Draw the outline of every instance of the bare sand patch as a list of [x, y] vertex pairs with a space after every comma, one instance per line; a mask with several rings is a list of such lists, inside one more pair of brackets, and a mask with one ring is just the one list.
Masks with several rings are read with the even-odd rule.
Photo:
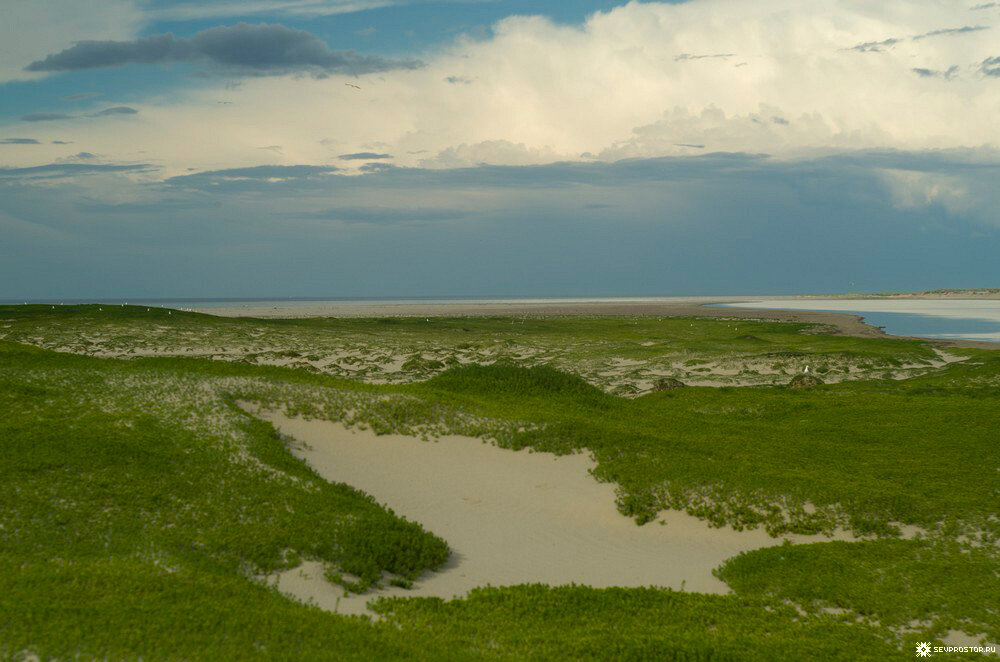
[[[730, 528], [711, 528], [704, 522], [678, 511], [663, 512], [656, 521], [641, 527], [615, 510], [615, 486], [599, 483], [587, 472], [596, 465], [587, 455], [556, 456], [548, 453], [504, 450], [472, 438], [448, 435], [435, 441], [346, 429], [342, 424], [288, 417], [273, 412], [259, 414], [298, 442], [290, 449], [329, 481], [346, 483], [370, 494], [403, 517], [418, 522], [447, 541], [454, 554], [445, 569], [424, 576], [409, 590], [394, 587], [359, 596], [349, 596], [323, 579], [321, 568], [305, 565], [272, 578], [280, 590], [338, 613], [366, 613], [365, 604], [377, 595], [455, 597], [477, 586], [540, 583], [555, 585], [575, 583], [599, 587], [661, 586], [681, 590], [721, 594], [729, 588], [712, 575], [712, 569], [739, 552], [781, 543], [761, 530], [738, 532]], [[821, 536], [786, 536], [794, 542], [827, 540]]]
[[940, 639], [945, 646], [958, 647], [988, 647], [992, 649], [991, 653], [985, 653], [991, 657], [1000, 657], [997, 653], [998, 649], [998, 643], [990, 641], [983, 634], [975, 635], [970, 635], [960, 630], [950, 630]]

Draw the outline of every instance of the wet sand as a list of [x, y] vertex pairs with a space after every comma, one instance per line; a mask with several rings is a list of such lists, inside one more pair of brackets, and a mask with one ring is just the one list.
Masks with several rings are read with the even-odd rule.
[[[503, 450], [474, 438], [451, 436], [428, 442], [410, 437], [351, 430], [332, 422], [290, 418], [274, 413], [257, 414], [297, 441], [291, 450], [329, 481], [346, 483], [372, 495], [397, 513], [447, 540], [454, 554], [445, 568], [422, 576], [411, 590], [392, 587], [364, 595], [344, 597], [344, 590], [325, 581], [321, 564], [310, 563], [270, 578], [283, 591], [338, 613], [366, 613], [366, 603], [378, 595], [455, 597], [486, 584], [497, 586], [539, 582], [554, 585], [576, 583], [599, 587], [656, 586], [707, 593], [728, 593], [728, 587], [712, 575], [713, 568], [740, 552], [782, 543], [761, 530], [738, 532], [730, 528], [710, 528], [706, 523], [679, 511], [663, 512], [657, 520], [641, 527], [615, 510], [615, 486], [599, 483], [587, 472], [595, 465], [588, 455], [557, 456], [547, 453]], [[823, 536], [785, 536], [794, 542], [829, 540]], [[851, 540], [850, 534], [840, 533], [838, 537]]]

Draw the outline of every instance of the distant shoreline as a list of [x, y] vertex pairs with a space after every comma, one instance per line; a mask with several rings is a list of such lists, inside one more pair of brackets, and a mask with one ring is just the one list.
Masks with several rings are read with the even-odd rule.
[[282, 304], [298, 307], [311, 304], [344, 305], [451, 305], [470, 304], [493, 305], [531, 303], [596, 303], [655, 303], [694, 302], [715, 303], [745, 301], [761, 299], [779, 300], [840, 299], [874, 300], [895, 299], [1000, 299], [1000, 288], [973, 288], [969, 289], [943, 289], [919, 292], [857, 293], [819, 293], [782, 295], [770, 294], [682, 295], [560, 296], [449, 296], [295, 297], [283, 296], [263, 297], [128, 297], [48, 298], [14, 298], [0, 299], [0, 305], [36, 304], [55, 305], [102, 304], [111, 305], [130, 304], [139, 305], [189, 304], [197, 308], [239, 308], [263, 304]]
[[[856, 337], [913, 339], [941, 347], [1000, 349], [1000, 343], [971, 340], [946, 339], [887, 334], [879, 327], [866, 323], [864, 316], [848, 312], [716, 307], [726, 303], [744, 303], [768, 300], [802, 301], [826, 299], [883, 301], [888, 299], [935, 300], [1000, 300], [1000, 289], [942, 290], [914, 293], [758, 296], [624, 297], [491, 299], [487, 298], [303, 299], [191, 299], [127, 300], [128, 304], [175, 308], [221, 317], [241, 317], [271, 319], [333, 318], [534, 316], [539, 317], [579, 316], [666, 317], [698, 317], [740, 319], [768, 319], [830, 326], [833, 334]], [[126, 301], [65, 299], [61, 301], [28, 301], [48, 305], [94, 303], [116, 305]]]

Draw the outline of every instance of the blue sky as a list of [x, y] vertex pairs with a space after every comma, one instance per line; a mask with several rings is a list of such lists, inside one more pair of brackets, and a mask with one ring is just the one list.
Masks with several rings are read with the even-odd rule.
[[52, 0], [15, 6], [0, 55], [0, 298], [297, 296], [658, 295], [874, 291], [996, 286], [1000, 279], [999, 131], [995, 118], [1000, 102], [1000, 4], [890, 0], [884, 3], [696, 0], [680, 3], [333, 0], [269, 0], [199, 3]]

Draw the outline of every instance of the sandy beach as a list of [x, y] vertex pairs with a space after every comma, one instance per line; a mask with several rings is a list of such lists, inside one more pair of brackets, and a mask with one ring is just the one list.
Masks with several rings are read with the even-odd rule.
[[[548, 453], [506, 450], [469, 437], [447, 436], [434, 441], [346, 429], [342, 424], [288, 417], [273, 412], [258, 414], [296, 441], [290, 449], [329, 481], [345, 483], [369, 493], [396, 513], [443, 537], [454, 551], [447, 567], [423, 577], [409, 590], [392, 587], [362, 595], [345, 596], [343, 589], [324, 580], [322, 566], [312, 561], [268, 579], [282, 591], [328, 610], [351, 614], [366, 613], [366, 603], [377, 596], [461, 596], [474, 587], [542, 583], [557, 585], [576, 583], [599, 587], [657, 586], [707, 593], [727, 593], [728, 587], [712, 575], [713, 568], [742, 551], [780, 544], [786, 538], [796, 543], [829, 540], [826, 536], [784, 536], [776, 540], [762, 530], [740, 531], [713, 527], [680, 511], [663, 511], [655, 521], [641, 527], [615, 510], [615, 486], [599, 483], [588, 473], [595, 463], [585, 454], [557, 456]], [[838, 532], [838, 539], [853, 539], [848, 533]]]

